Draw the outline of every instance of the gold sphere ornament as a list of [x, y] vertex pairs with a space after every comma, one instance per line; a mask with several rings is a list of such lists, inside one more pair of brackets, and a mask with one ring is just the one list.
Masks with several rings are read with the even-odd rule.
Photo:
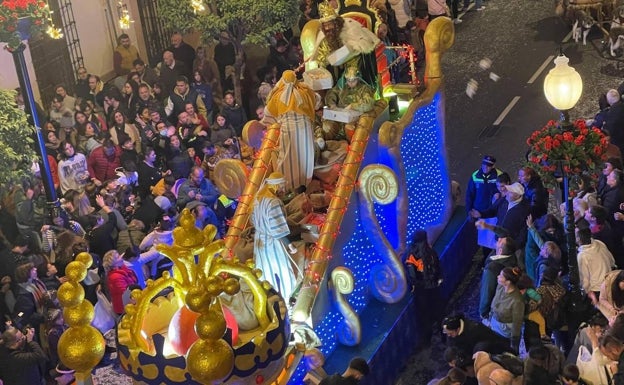
[[201, 314], [197, 319], [195, 325], [195, 329], [198, 336], [203, 339], [218, 340], [225, 334], [227, 328], [225, 319], [222, 313], [217, 311], [212, 310], [204, 314]]
[[93, 259], [90, 253], [86, 252], [80, 252], [74, 259], [74, 261], [78, 261], [83, 263], [86, 267], [87, 269], [91, 268], [91, 267], [93, 263]]
[[71, 281], [67, 281], [60, 286], [57, 293], [57, 297], [63, 307], [71, 307], [79, 305], [84, 299], [85, 293], [83, 288], [79, 282]]
[[90, 324], [90, 323], [94, 316], [94, 308], [92, 304], [88, 301], [83, 301], [80, 304], [72, 307], [66, 307], [63, 311], [63, 316], [67, 324], [71, 326], [81, 326]]
[[219, 295], [223, 290], [223, 280], [221, 277], [217, 276], [210, 276], [206, 278], [205, 283], [205, 290], [207, 294], [213, 297], [215, 297]]
[[68, 367], [79, 372], [90, 371], [102, 359], [105, 349], [105, 342], [103, 337], [99, 331], [89, 325], [71, 327], [62, 334], [58, 344], [58, 351], [60, 360]]
[[224, 292], [229, 295], [233, 295], [239, 292], [240, 290], [240, 283], [238, 279], [234, 278], [230, 278], [226, 279], [223, 286]]
[[198, 340], [190, 348], [186, 358], [187, 366], [187, 370], [196, 381], [205, 384], [216, 382], [218, 383], [230, 375], [234, 367], [234, 353], [231, 347], [223, 340], [210, 341], [202, 340]]
[[65, 275], [69, 281], [79, 282], [85, 279], [87, 275], [87, 271], [86, 266], [83, 262], [77, 261], [71, 261], [66, 267], [65, 271]]
[[210, 304], [211, 299], [204, 290], [204, 288], [200, 286], [194, 286], [189, 289], [186, 295], [185, 300], [188, 307], [191, 310], [198, 313], [207, 308]]

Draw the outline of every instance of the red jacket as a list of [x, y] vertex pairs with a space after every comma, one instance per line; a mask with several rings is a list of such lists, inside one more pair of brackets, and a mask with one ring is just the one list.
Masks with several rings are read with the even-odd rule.
[[92, 151], [87, 160], [88, 171], [91, 178], [95, 178], [102, 182], [116, 177], [115, 169], [121, 167], [121, 162], [120, 158], [122, 151], [119, 146], [115, 146], [115, 154], [109, 158], [105, 155], [103, 146], [100, 146]]
[[126, 289], [133, 284], [137, 284], [137, 278], [135, 274], [131, 269], [124, 265], [123, 266], [112, 270], [108, 273], [107, 281], [107, 285], [111, 299], [113, 310], [118, 314], [122, 314], [124, 309], [122, 297]]

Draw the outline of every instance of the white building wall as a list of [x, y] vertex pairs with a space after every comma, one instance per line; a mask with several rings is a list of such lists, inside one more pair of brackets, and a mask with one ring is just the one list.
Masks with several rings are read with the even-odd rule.
[[[117, 0], [73, 0], [72, 5], [85, 66], [89, 72], [100, 76], [105, 79], [111, 78], [113, 74], [113, 52], [116, 45], [115, 38], [122, 33], [117, 23]], [[12, 89], [19, 86], [12, 55], [5, 50], [0, 50], [0, 87]], [[131, 40], [138, 48], [142, 58], [146, 61], [145, 48], [142, 36], [137, 8], [136, 0], [129, 0], [127, 3], [132, 19], [136, 21], [131, 25], [131, 29], [125, 32], [130, 36]], [[25, 52], [25, 56], [33, 89], [38, 99], [38, 87], [28, 47]]]

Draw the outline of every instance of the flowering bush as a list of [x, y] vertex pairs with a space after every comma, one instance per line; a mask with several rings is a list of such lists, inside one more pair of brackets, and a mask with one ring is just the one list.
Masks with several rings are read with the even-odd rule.
[[528, 159], [529, 165], [537, 171], [544, 182], [551, 185], [555, 183], [554, 173], [560, 165], [565, 173], [572, 174], [579, 174], [583, 172], [593, 172], [598, 170], [606, 158], [606, 151], [608, 142], [604, 134], [598, 128], [588, 128], [583, 120], [576, 120], [570, 128], [563, 130], [558, 122], [551, 120], [540, 130], [534, 131], [527, 140], [529, 147]]
[[3, 0], [0, 4], [0, 41], [7, 43], [7, 49], [12, 50], [18, 48], [21, 42], [20, 33], [21, 27], [19, 19], [24, 19], [29, 18], [30, 20], [25, 23], [27, 29], [30, 28], [30, 31], [21, 31], [26, 32], [37, 33], [45, 30], [49, 34], [56, 32], [51, 22], [49, 6], [46, 1], [36, 0]]

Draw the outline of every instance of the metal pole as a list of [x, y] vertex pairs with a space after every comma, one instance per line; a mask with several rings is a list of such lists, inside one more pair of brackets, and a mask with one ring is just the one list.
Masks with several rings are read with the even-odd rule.
[[569, 275], [569, 289], [571, 293], [580, 293], [580, 281], [577, 257], [576, 258], [577, 250], [575, 240], [575, 227], [573, 209], [573, 202], [569, 195], [569, 176], [567, 172], [563, 170], [563, 187], [566, 200], [566, 211], [564, 227], [566, 239], [568, 259]]
[[14, 62], [21, 90], [24, 100], [26, 111], [32, 118], [33, 123], [35, 127], [37, 145], [36, 150], [40, 158], [40, 165], [41, 177], [43, 181], [45, 190], [50, 219], [52, 219], [58, 216], [58, 210], [61, 206], [57, 196], [52, 177], [45, 147], [45, 144], [38, 115], [35, 106], [34, 94], [31, 85], [24, 55], [24, 51], [26, 47], [22, 42], [19, 47], [12, 51]]
[[[565, 169], [562, 163], [561, 168], [563, 179], [563, 190], [566, 207], [566, 211], [564, 227], [568, 255], [569, 279], [568, 285], [570, 298], [566, 305], [567, 314], [568, 336], [568, 346], [572, 346], [576, 333], [577, 327], [586, 319], [586, 315], [590, 308], [581, 291], [577, 255], [574, 215], [573, 210], [573, 203], [570, 195], [569, 178], [569, 174]], [[563, 132], [570, 130], [573, 124], [569, 121], [569, 116], [568, 111], [561, 111], [561, 117], [560, 126]]]

